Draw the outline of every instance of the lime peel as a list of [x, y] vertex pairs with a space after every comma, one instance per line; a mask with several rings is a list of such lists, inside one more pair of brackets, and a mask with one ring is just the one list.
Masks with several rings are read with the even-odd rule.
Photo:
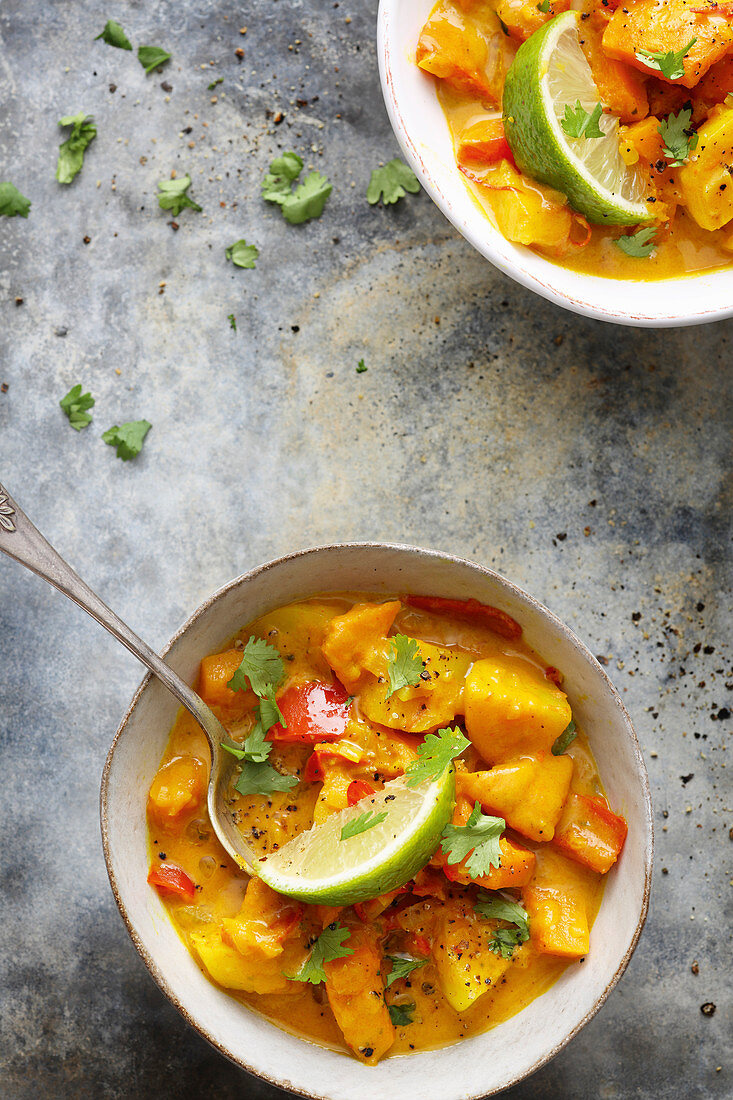
[[646, 202], [644, 182], [640, 173], [624, 163], [619, 149], [618, 116], [604, 111], [598, 123], [606, 136], [592, 139], [568, 137], [560, 123], [566, 105], [578, 102], [590, 113], [600, 97], [578, 38], [578, 12], [568, 11], [548, 22], [521, 45], [506, 78], [503, 100], [503, 114], [506, 137], [519, 169], [527, 175], [565, 194], [571, 206], [594, 224], [635, 225], [654, 221]]
[[[310, 903], [345, 906], [369, 899], [403, 886], [426, 864], [437, 848], [444, 828], [451, 816], [455, 798], [455, 769], [451, 764], [437, 780], [410, 787], [403, 776], [386, 783], [382, 790], [369, 795], [352, 806], [332, 814], [326, 820], [297, 836], [254, 866], [254, 873], [278, 893]], [[342, 829], [369, 810], [386, 814], [385, 818], [368, 830], [341, 840]]]

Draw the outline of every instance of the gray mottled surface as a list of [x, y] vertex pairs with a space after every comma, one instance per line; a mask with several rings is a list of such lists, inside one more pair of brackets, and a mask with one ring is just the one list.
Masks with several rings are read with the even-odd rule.
[[[603, 656], [637, 724], [650, 768], [658, 835], [651, 919], [628, 972], [602, 1012], [552, 1064], [509, 1094], [515, 1100], [656, 1097], [695, 1098], [731, 1096], [730, 898], [733, 757], [724, 751], [730, 687], [730, 323], [677, 332], [639, 332], [582, 320], [541, 302], [494, 271], [460, 239], [423, 194], [386, 210], [365, 204], [369, 169], [397, 153], [379, 94], [374, 47], [376, 4], [215, 0], [119, 3], [6, 0], [0, 7], [0, 171], [34, 201], [29, 219], [0, 219], [0, 330], [0, 476], [50, 538], [122, 615], [157, 647], [205, 595], [238, 572], [294, 548], [329, 540], [371, 538], [417, 542], [469, 556], [497, 568], [544, 600]], [[141, 671], [98, 627], [31, 575], [6, 560], [0, 562], [0, 726], [2, 805], [0, 1093], [5, 1097], [275, 1097], [198, 1040], [159, 993], [128, 940], [106, 880], [97, 819], [98, 780], [108, 745]], [[271, 154], [292, 147], [336, 182], [325, 215], [306, 227], [291, 227], [257, 196]], [[53, 180], [59, 117], [84, 108], [100, 127], [80, 176], [66, 189]], [[175, 55], [164, 74], [146, 78], [135, 57], [90, 40], [113, 15], [136, 43], [161, 44]], [[155, 184], [173, 170], [190, 171], [202, 214], [184, 210], [176, 233], [155, 201]], [[143, 416], [154, 424], [140, 459], [124, 465], [98, 437], [110, 424]], [[59, 411], [58, 399], [79, 380], [97, 396], [94, 425], [77, 436]], [[257, 270], [240, 272], [224, 261], [223, 249], [242, 235], [261, 247]]]

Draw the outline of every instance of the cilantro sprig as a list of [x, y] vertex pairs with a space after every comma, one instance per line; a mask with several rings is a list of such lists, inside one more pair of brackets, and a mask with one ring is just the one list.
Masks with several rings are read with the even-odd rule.
[[373, 206], [381, 199], [384, 205], [395, 204], [409, 192], [413, 194], [420, 192], [420, 184], [414, 172], [400, 158], [395, 158], [382, 166], [372, 170], [366, 193], [367, 201]]
[[670, 163], [670, 167], [678, 167], [684, 164], [698, 143], [698, 135], [689, 129], [692, 115], [692, 108], [681, 109], [677, 115], [671, 114], [660, 122], [658, 129], [664, 143], [663, 154]]
[[388, 1011], [392, 1024], [397, 1027], [410, 1025], [413, 1021], [413, 1015], [416, 1009], [416, 1002], [404, 1002], [404, 1003], [388, 1005]]
[[116, 448], [117, 457], [124, 461], [129, 461], [141, 452], [146, 435], [152, 426], [145, 418], [137, 421], [129, 422], [113, 426], [102, 434], [102, 438], [105, 443]]
[[367, 831], [384, 821], [387, 816], [387, 812], [376, 813], [372, 810], [368, 810], [352, 821], [348, 822], [342, 827], [339, 840], [344, 841]]
[[311, 983], [317, 985], [326, 980], [326, 974], [323, 968], [324, 963], [354, 954], [353, 949], [343, 946], [344, 942], [350, 938], [350, 931], [344, 926], [333, 922], [317, 938], [310, 953], [297, 973], [286, 976], [292, 980]]
[[417, 958], [407, 955], [387, 955], [386, 958], [391, 962], [391, 970], [385, 982], [385, 988], [387, 988], [396, 981], [406, 977], [415, 970], [424, 966], [428, 962], [428, 958]]
[[285, 675], [284, 663], [277, 649], [263, 639], [251, 636], [244, 647], [240, 665], [226, 685], [231, 689], [245, 691], [250, 689], [261, 698], [271, 695]]
[[656, 246], [654, 236], [656, 231], [654, 227], [641, 228], [631, 235], [623, 235], [615, 240], [615, 244], [626, 254], [635, 258], [649, 258]]
[[511, 958], [515, 947], [529, 940], [529, 915], [520, 903], [508, 899], [499, 894], [492, 894], [480, 889], [473, 909], [484, 919], [496, 919], [512, 924], [513, 928], [498, 927], [493, 932], [488, 945], [490, 950], [503, 958]]
[[602, 105], [599, 101], [590, 113], [585, 110], [578, 98], [574, 107], [566, 103], [564, 118], [560, 119], [560, 124], [566, 135], [575, 138], [597, 139], [605, 136], [604, 132], [598, 125], [602, 112]]
[[59, 405], [69, 419], [70, 426], [80, 432], [92, 422], [92, 416], [86, 411], [95, 405], [95, 400], [90, 393], [83, 394], [81, 384], [77, 384], [71, 388], [67, 394], [60, 400]]
[[94, 40], [102, 40], [106, 43], [114, 47], [130, 51], [132, 50], [132, 46], [120, 24], [112, 20], [108, 20], [100, 34], [96, 36]]
[[551, 750], [552, 754], [557, 756], [562, 755], [577, 736], [576, 723], [571, 719], [564, 731], [560, 734], [553, 744]]
[[241, 239], [225, 249], [226, 260], [229, 260], [236, 266], [247, 269], [254, 269], [256, 265], [256, 261], [259, 255], [259, 250], [255, 245], [247, 243], [245, 239]]
[[505, 819], [482, 814], [480, 802], [476, 801], [474, 809], [464, 826], [447, 825], [443, 831], [441, 842], [442, 851], [447, 855], [447, 861], [449, 865], [460, 863], [470, 855], [465, 868], [472, 877], [478, 877], [488, 874], [492, 867], [498, 868], [501, 864], [500, 838], [506, 827]]
[[387, 669], [390, 683], [389, 696], [405, 687], [416, 686], [420, 681], [425, 667], [419, 651], [419, 646], [417, 640], [398, 633], [390, 640], [391, 648]]
[[192, 181], [188, 174], [184, 176], [160, 181], [157, 186], [159, 190], [158, 199], [159, 207], [164, 210], [170, 210], [173, 216], [177, 217], [184, 208], [190, 208], [201, 213], [202, 207], [195, 202], [187, 193]]
[[27, 218], [31, 205], [31, 200], [27, 199], [10, 181], [0, 182], [0, 215], [12, 217], [19, 216]]
[[291, 224], [301, 224], [307, 221], [321, 216], [327, 200], [332, 190], [332, 185], [328, 179], [318, 171], [311, 172], [292, 190], [292, 184], [298, 180], [303, 167], [303, 159], [293, 152], [287, 152], [273, 161], [261, 187], [263, 200], [280, 206], [284, 218]]
[[669, 81], [685, 77], [684, 58], [698, 39], [693, 36], [688, 44], [678, 51], [649, 51], [641, 49], [635, 51], [636, 58], [649, 68], [661, 72]]
[[97, 129], [93, 123], [93, 119], [84, 112], [71, 116], [65, 116], [59, 120], [58, 125], [62, 127], [71, 127], [71, 132], [68, 138], [60, 145], [56, 171], [56, 178], [60, 183], [67, 184], [71, 183], [83, 166], [85, 152], [91, 142], [97, 136]]
[[427, 734], [423, 742], [417, 749], [419, 759], [411, 762], [406, 769], [407, 785], [413, 788], [427, 781], [437, 781], [455, 757], [459, 756], [471, 743], [459, 729], [456, 727], [440, 729], [436, 734]]
[[147, 75], [163, 65], [170, 60], [172, 55], [159, 47], [153, 46], [140, 46], [137, 51], [137, 56]]

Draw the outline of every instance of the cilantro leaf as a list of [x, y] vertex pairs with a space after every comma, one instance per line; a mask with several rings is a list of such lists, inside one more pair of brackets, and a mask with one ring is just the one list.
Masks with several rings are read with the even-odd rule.
[[692, 113], [692, 108], [681, 109], [677, 115], [671, 114], [665, 119], [663, 119], [658, 127], [658, 131], [664, 143], [663, 154], [670, 162], [670, 167], [677, 167], [683, 165], [692, 151], [696, 148], [698, 141], [698, 135], [689, 129]]
[[226, 259], [231, 260], [234, 265], [243, 268], [250, 269], [254, 269], [259, 252], [258, 248], [254, 245], [248, 244], [244, 239], [240, 239], [226, 249], [225, 252]]
[[624, 235], [616, 239], [615, 243], [623, 252], [632, 257], [637, 258], [647, 258], [651, 255], [655, 248], [655, 243], [653, 239], [655, 232], [655, 228], [650, 227], [640, 229], [635, 233], [628, 235]]
[[354, 820], [346, 823], [341, 829], [340, 840], [344, 841], [367, 831], [380, 823], [386, 819], [387, 815], [386, 811], [376, 814], [373, 810], [369, 810], [359, 816]]
[[119, 426], [113, 426], [102, 434], [103, 441], [109, 445], [116, 447], [117, 457], [125, 461], [131, 460], [141, 451], [145, 437], [152, 426], [147, 420], [142, 420], [124, 423]]
[[551, 750], [552, 754], [557, 756], [563, 754], [568, 747], [575, 739], [577, 734], [575, 721], [571, 719], [570, 723], [554, 742]]
[[323, 963], [354, 954], [353, 949], [342, 946], [350, 936], [350, 932], [346, 927], [333, 923], [326, 928], [315, 941], [310, 954], [297, 973], [287, 976], [292, 980], [306, 982], [316, 985], [326, 980]]
[[398, 633], [391, 639], [392, 651], [388, 661], [388, 672], [390, 683], [389, 696], [405, 687], [416, 686], [421, 680], [425, 667], [420, 654], [417, 640]]
[[476, 800], [474, 808], [466, 824], [462, 826], [447, 825], [442, 833], [441, 847], [447, 858], [448, 865], [457, 864], [471, 854], [465, 868], [472, 877], [478, 877], [489, 873], [492, 867], [500, 868], [501, 862], [500, 838], [506, 827], [504, 819], [483, 814], [480, 803]]
[[585, 110], [578, 99], [573, 109], [569, 104], [565, 104], [565, 116], [559, 121], [563, 131], [569, 136], [575, 138], [601, 138], [605, 136], [603, 130], [599, 127], [598, 123], [602, 113], [602, 104], [598, 102], [590, 114]]
[[406, 1003], [388, 1005], [388, 1011], [392, 1024], [396, 1026], [405, 1026], [413, 1023], [413, 1016], [416, 1006], [414, 1002], [404, 1002]]
[[435, 734], [427, 734], [422, 743], [417, 749], [419, 760], [411, 761], [406, 770], [408, 786], [413, 787], [429, 780], [434, 781], [440, 777], [454, 758], [458, 756], [469, 746], [470, 742], [457, 727], [453, 729], [445, 728], [440, 730]]
[[225, 741], [221, 742], [223, 748], [238, 760], [244, 760], [254, 763], [262, 763], [267, 760], [272, 748], [272, 743], [266, 740], [266, 732], [260, 720], [257, 721], [241, 746], [231, 742]]
[[372, 205], [376, 204], [381, 198], [384, 205], [396, 203], [409, 192], [414, 194], [420, 191], [420, 184], [414, 172], [399, 158], [395, 158], [383, 166], [377, 168], [372, 171], [366, 193], [367, 201]]
[[269, 171], [261, 185], [262, 197], [267, 201], [282, 205], [291, 194], [291, 185], [298, 177], [303, 167], [303, 160], [295, 152], [288, 152], [272, 161]]
[[670, 51], [648, 51], [641, 49], [635, 51], [636, 58], [649, 68], [660, 72], [669, 80], [675, 80], [685, 76], [685, 71], [683, 61], [689, 51], [698, 39], [694, 36], [685, 47], [676, 52]]
[[56, 171], [56, 179], [63, 184], [69, 184], [82, 168], [85, 150], [96, 136], [97, 130], [93, 123], [93, 119], [83, 112], [73, 116], [66, 116], [59, 120], [59, 126], [63, 127], [72, 126], [71, 133], [67, 140], [60, 145]]
[[391, 962], [392, 966], [390, 973], [385, 982], [385, 988], [389, 987], [392, 983], [407, 976], [413, 971], [423, 966], [428, 962], [428, 958], [416, 958], [404, 955], [387, 955], [386, 958]]
[[267, 794], [275, 791], [284, 792], [297, 785], [298, 781], [296, 777], [281, 774], [270, 765], [265, 762], [252, 762], [244, 759], [241, 768], [241, 772], [235, 785], [235, 789], [242, 795], [253, 794]]
[[249, 688], [261, 697], [273, 692], [285, 675], [284, 663], [277, 649], [261, 638], [251, 636], [244, 647], [240, 665], [226, 685], [233, 691], [240, 690], [245, 691]]
[[140, 46], [137, 51], [137, 56], [147, 75], [164, 64], [171, 59], [171, 54], [155, 46]]
[[505, 959], [511, 958], [513, 954], [514, 948], [524, 941], [521, 936], [519, 929], [498, 928], [493, 932], [488, 944], [489, 950]]
[[95, 41], [101, 39], [106, 43], [114, 47], [130, 51], [132, 50], [132, 46], [119, 23], [112, 20], [108, 20], [102, 32], [96, 36]]
[[527, 912], [520, 903], [504, 897], [500, 894], [493, 894], [480, 889], [473, 909], [482, 917], [488, 919], [499, 919], [516, 925], [522, 937], [521, 942], [525, 942], [529, 937], [529, 917]]
[[220, 76], [213, 80], [208, 86], [208, 90], [212, 90], [216, 88], [220, 84], [224, 81], [224, 77]]
[[275, 699], [275, 687], [270, 684], [265, 693], [261, 696], [261, 700], [257, 710], [259, 720], [266, 731], [279, 722], [286, 729], [287, 725], [283, 716]]
[[365, 373], [368, 369], [365, 363], [363, 358], [360, 359], [356, 368], [356, 373]]
[[290, 224], [301, 224], [307, 221], [321, 216], [327, 200], [332, 190], [332, 183], [323, 175], [316, 170], [307, 175], [303, 181], [299, 183], [294, 192], [285, 198], [281, 206], [283, 215]]
[[227, 318], [229, 322], [230, 328], [236, 332], [237, 331], [237, 327], [235, 315], [230, 313]]
[[27, 218], [31, 205], [31, 200], [27, 199], [11, 182], [0, 182], [0, 215], [12, 217], [19, 216]]
[[66, 414], [72, 428], [79, 432], [93, 420], [86, 410], [94, 406], [95, 400], [90, 393], [82, 394], [82, 387], [80, 383], [71, 388], [65, 396], [59, 402], [61, 408]]
[[192, 200], [187, 191], [191, 184], [191, 179], [187, 174], [182, 177], [160, 181], [157, 186], [159, 190], [158, 199], [159, 207], [164, 210], [170, 210], [174, 217], [178, 216], [184, 208], [190, 208], [200, 212], [203, 208]]
[[550, 10], [550, 0], [541, 0], [541, 2], [537, 4], [537, 10], [543, 13], [548, 13]]

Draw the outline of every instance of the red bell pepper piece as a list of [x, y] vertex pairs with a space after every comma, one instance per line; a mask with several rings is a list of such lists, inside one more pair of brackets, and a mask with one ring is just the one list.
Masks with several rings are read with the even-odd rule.
[[305, 766], [303, 776], [304, 781], [309, 782], [318, 782], [322, 781], [324, 777], [320, 762], [318, 752], [313, 752], [309, 758]]
[[355, 780], [350, 783], [347, 792], [347, 800], [349, 806], [353, 806], [362, 799], [370, 795], [375, 793], [375, 789], [367, 782], [363, 780]]
[[171, 863], [160, 863], [151, 867], [147, 880], [149, 884], [191, 900], [195, 895], [195, 883], [187, 873], [179, 866]]
[[342, 685], [312, 681], [291, 686], [276, 700], [286, 724], [277, 723], [267, 733], [267, 740], [282, 742], [316, 743], [326, 741], [336, 741], [344, 735], [348, 721], [350, 708], [347, 704], [348, 696]]
[[407, 605], [436, 614], [450, 616], [465, 621], [473, 622], [485, 626], [504, 637], [513, 639], [521, 636], [522, 628], [511, 616], [495, 607], [483, 604], [474, 599], [462, 600], [431, 596], [419, 596], [409, 595], [402, 598]]

